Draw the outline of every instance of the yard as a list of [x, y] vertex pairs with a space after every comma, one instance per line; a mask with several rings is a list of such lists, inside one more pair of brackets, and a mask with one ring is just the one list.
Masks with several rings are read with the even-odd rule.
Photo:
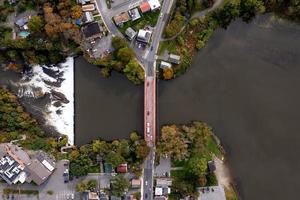
[[124, 35], [126, 29], [129, 27], [133, 28], [136, 31], [140, 30], [138, 29], [143, 29], [146, 25], [154, 27], [156, 25], [160, 12], [160, 10], [156, 10], [158, 11], [143, 13], [145, 14], [141, 14], [141, 18], [137, 20], [133, 21], [129, 21], [125, 23], [124, 24], [121, 28], [120, 26], [119, 29]]

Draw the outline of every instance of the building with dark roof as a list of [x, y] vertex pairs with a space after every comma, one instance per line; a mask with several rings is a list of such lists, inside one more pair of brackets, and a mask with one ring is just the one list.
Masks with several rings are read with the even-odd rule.
[[82, 31], [84, 36], [86, 40], [93, 40], [97, 38], [101, 38], [102, 36], [103, 29], [98, 22], [94, 22], [90, 23], [82, 27]]

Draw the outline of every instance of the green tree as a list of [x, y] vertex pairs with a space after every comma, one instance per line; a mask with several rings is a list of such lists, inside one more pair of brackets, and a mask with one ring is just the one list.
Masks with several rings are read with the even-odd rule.
[[188, 161], [187, 166], [188, 173], [191, 173], [196, 176], [201, 177], [199, 176], [204, 176], [207, 172], [208, 165], [207, 164], [207, 158], [202, 156], [203, 155], [194, 155], [196, 156], [192, 156]]
[[125, 193], [123, 192], [127, 191], [130, 185], [129, 181], [122, 175], [120, 174], [116, 176], [112, 179], [111, 184], [111, 191], [112, 195], [119, 197], [120, 197]]
[[30, 31], [35, 33], [36, 32], [41, 32], [43, 30], [44, 24], [44, 23], [41, 17], [36, 15], [37, 16], [34, 16], [30, 19], [28, 23], [28, 27]]
[[117, 58], [121, 61], [126, 64], [127, 63], [132, 59], [133, 59], [135, 55], [132, 49], [128, 47], [124, 47], [120, 49], [119, 50], [117, 54]]
[[123, 70], [124, 73], [130, 81], [131, 81], [135, 84], [141, 84], [143, 82], [144, 78], [144, 71], [139, 64], [135, 59], [131, 59], [133, 60], [130, 60], [128, 64], [127, 64]]
[[255, 17], [256, 13], [263, 13], [265, 10], [265, 8], [262, 0], [242, 0], [240, 6], [240, 15], [244, 21], [248, 22], [252, 20]]
[[106, 156], [105, 160], [106, 162], [111, 164], [113, 168], [114, 168], [125, 162], [124, 156], [123, 158], [120, 154], [113, 152], [109, 152]]
[[112, 46], [116, 49], [114, 50], [118, 50], [120, 49], [128, 46], [126, 41], [123, 39], [117, 36], [116, 36], [112, 38]]

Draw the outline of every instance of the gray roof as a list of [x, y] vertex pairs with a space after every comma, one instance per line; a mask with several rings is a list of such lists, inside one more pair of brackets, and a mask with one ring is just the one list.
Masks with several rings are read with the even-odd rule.
[[136, 36], [137, 32], [135, 31], [130, 27], [128, 27], [125, 32], [126, 36], [128, 36], [129, 39], [132, 39]]
[[28, 174], [27, 182], [33, 181], [38, 185], [40, 185], [47, 180], [47, 179], [51, 174], [51, 173], [39, 160], [35, 159], [33, 159], [31, 163], [26, 166], [25, 170]]
[[22, 171], [23, 167], [17, 162], [9, 155], [4, 155], [0, 160], [0, 174], [1, 178], [3, 178], [8, 184], [12, 184], [18, 177]]
[[22, 27], [26, 24], [28, 23], [29, 19], [26, 17], [25, 17], [18, 19], [15, 23], [20, 27]]

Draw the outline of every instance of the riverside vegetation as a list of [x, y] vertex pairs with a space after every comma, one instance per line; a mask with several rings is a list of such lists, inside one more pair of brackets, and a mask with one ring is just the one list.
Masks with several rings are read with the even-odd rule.
[[[181, 64], [177, 65], [172, 68], [175, 77], [184, 74], [189, 67], [190, 67], [193, 55], [199, 50], [203, 48], [213, 33], [218, 28], [222, 28], [226, 29], [232, 21], [238, 18], [242, 18], [244, 22], [249, 22], [254, 18], [257, 13], [273, 12], [281, 17], [298, 22], [300, 22], [300, 0], [293, 0], [287, 1], [281, 0], [277, 1], [273, 0], [225, 0], [222, 6], [210, 12], [201, 18], [192, 18], [193, 14], [197, 6], [189, 2], [194, 2], [192, 1], [186, 1], [182, 0], [177, 2], [177, 6], [173, 13], [169, 23], [166, 28], [164, 34], [165, 38], [171, 38], [170, 40], [161, 42], [159, 51], [162, 53], [166, 50], [172, 53], [180, 54], [182, 60]], [[160, 78], [169, 79], [171, 77], [165, 75], [161, 71]], [[213, 5], [210, 1], [207, 5], [208, 7]], [[177, 35], [182, 28], [184, 30], [178, 35]]]
[[[218, 181], [214, 173], [208, 172], [208, 161], [212, 161], [215, 156], [221, 159], [224, 157], [223, 148], [218, 144], [218, 140], [214, 135], [211, 127], [205, 123], [196, 121], [186, 125], [166, 125], [161, 128], [161, 136], [158, 142], [157, 151], [159, 156], [163, 156], [167, 155], [171, 158], [173, 166], [179, 168], [170, 172], [173, 179], [172, 186], [172, 193], [170, 196], [171, 199], [180, 199], [189, 196], [197, 197], [198, 193], [196, 188], [200, 187], [218, 185]], [[231, 187], [230, 189], [231, 193], [233, 191]], [[229, 199], [235, 199], [235, 194], [234, 197]]]

